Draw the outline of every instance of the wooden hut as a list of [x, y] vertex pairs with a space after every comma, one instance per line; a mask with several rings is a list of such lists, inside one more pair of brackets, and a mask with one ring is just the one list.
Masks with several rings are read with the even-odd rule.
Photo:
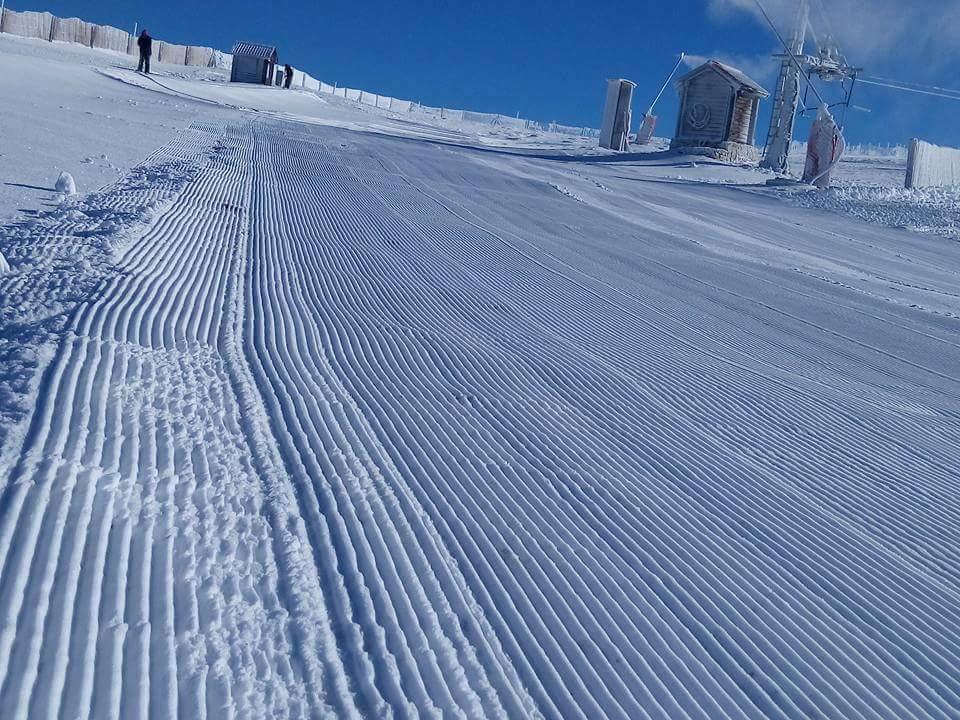
[[671, 144], [674, 149], [699, 149], [700, 153], [731, 162], [755, 161], [759, 158], [754, 142], [760, 100], [768, 96], [768, 92], [740, 70], [711, 59], [677, 80], [681, 100], [676, 132]]
[[269, 85], [273, 85], [274, 73], [278, 56], [276, 47], [254, 43], [238, 42], [232, 50], [233, 58], [231, 72], [231, 82], [238, 82]]

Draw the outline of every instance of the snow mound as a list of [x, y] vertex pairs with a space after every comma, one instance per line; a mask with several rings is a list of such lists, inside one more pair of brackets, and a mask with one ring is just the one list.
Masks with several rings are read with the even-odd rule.
[[55, 188], [58, 193], [69, 196], [75, 195], [77, 193], [75, 181], [71, 174], [64, 171], [61, 173], [56, 182]]
[[874, 224], [942, 235], [952, 239], [960, 239], [960, 187], [903, 188], [853, 184], [855, 185], [833, 187], [823, 192], [795, 192], [787, 190], [781, 191], [782, 196], [792, 202], [803, 207], [827, 210], [859, 218]]
[[0, 274], [4, 274], [10, 271], [10, 267], [8, 262], [0, 251]]

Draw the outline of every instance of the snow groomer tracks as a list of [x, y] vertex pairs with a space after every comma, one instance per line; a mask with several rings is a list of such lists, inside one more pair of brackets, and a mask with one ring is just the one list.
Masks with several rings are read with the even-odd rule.
[[190, 135], [197, 172], [145, 231], [117, 246], [116, 270], [73, 310], [71, 325], [43, 374], [40, 401], [29, 420], [0, 499], [0, 706], [31, 718], [175, 717], [940, 718], [960, 717], [959, 452], [957, 349], [919, 311], [884, 325], [885, 307], [804, 274], [730, 258], [576, 201], [543, 183], [478, 163], [467, 149], [263, 119], [232, 127], [209, 126]]

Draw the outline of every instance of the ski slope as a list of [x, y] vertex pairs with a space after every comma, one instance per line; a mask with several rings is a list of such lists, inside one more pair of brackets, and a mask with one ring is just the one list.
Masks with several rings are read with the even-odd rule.
[[951, 718], [960, 716], [960, 539], [959, 245], [944, 238], [903, 232], [792, 205], [740, 185], [760, 181], [748, 172], [657, 154], [622, 158], [546, 146], [548, 138], [492, 139], [297, 99], [290, 113], [224, 98], [225, 88], [164, 77], [152, 90], [110, 69], [119, 91], [177, 97], [199, 116], [114, 185], [0, 229], [0, 249], [12, 267], [0, 277], [0, 428], [0, 709], [14, 718], [532, 717], [555, 718]]

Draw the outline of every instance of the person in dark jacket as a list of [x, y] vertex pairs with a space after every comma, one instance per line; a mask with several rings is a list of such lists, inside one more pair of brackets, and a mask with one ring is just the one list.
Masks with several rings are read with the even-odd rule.
[[150, 73], [150, 60], [152, 53], [152, 38], [145, 28], [136, 40], [139, 48], [139, 59], [137, 71], [140, 72]]
[[289, 64], [285, 64], [284, 69], [284, 88], [290, 89], [294, 71], [293, 69]]

